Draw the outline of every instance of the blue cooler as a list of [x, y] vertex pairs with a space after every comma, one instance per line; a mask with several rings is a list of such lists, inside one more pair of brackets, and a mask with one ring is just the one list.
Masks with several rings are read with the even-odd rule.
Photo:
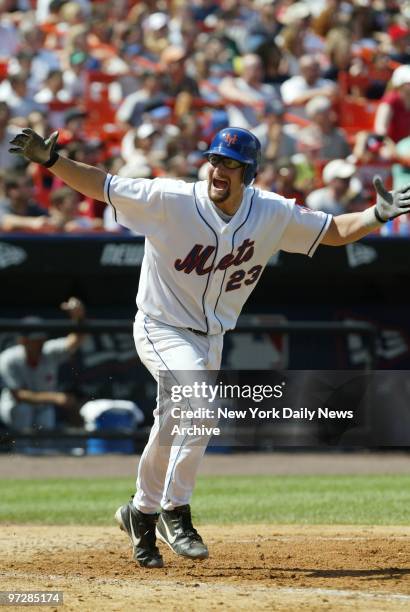
[[[139, 424], [143, 422], [144, 416], [139, 407], [133, 402], [122, 400], [111, 400], [102, 399], [89, 401], [81, 408], [80, 413], [84, 419], [87, 431], [119, 431], [122, 433], [128, 433], [132, 436]], [[135, 445], [134, 440], [130, 437], [130, 439], [114, 439], [88, 438], [86, 447], [87, 453], [91, 455], [110, 453], [133, 454], [135, 451]]]
[[[103, 431], [106, 430], [129, 430], [131, 434], [133, 432], [135, 420], [132, 414], [127, 411], [109, 410], [95, 419], [95, 430]], [[133, 454], [135, 451], [134, 441], [131, 439], [124, 439], [118, 440], [112, 439], [90, 438], [87, 442], [87, 454], [121, 453], [128, 454]]]

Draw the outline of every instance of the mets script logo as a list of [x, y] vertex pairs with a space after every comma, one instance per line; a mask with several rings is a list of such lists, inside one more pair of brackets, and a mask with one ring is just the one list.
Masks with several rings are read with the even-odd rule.
[[[174, 264], [176, 270], [189, 274], [193, 272], [200, 276], [209, 274], [220, 270], [224, 271], [231, 267], [237, 267], [251, 260], [254, 254], [254, 242], [246, 238], [233, 252], [223, 256], [220, 260], [216, 262], [216, 247], [196, 244], [186, 256], [184, 259], [177, 259]], [[251, 285], [257, 281], [263, 268], [261, 265], [255, 265], [246, 271], [242, 269], [236, 269], [229, 277], [225, 290], [228, 291], [239, 289], [242, 284], [242, 280], [245, 285]]]
[[224, 136], [224, 138], [229, 146], [233, 145], [234, 144], [238, 141], [238, 136], [237, 134], [231, 135], [228, 131]]

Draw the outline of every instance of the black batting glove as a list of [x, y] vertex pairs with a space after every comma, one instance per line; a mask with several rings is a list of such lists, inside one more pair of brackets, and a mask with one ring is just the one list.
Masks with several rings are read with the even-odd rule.
[[387, 191], [382, 181], [380, 176], [376, 175], [373, 180], [373, 184], [377, 194], [376, 203], [374, 210], [375, 217], [380, 223], [384, 223], [398, 216], [410, 212], [410, 184], [400, 189], [391, 191]]
[[57, 160], [59, 156], [55, 150], [58, 137], [58, 131], [53, 132], [46, 140], [30, 128], [24, 128], [22, 132], [16, 135], [10, 143], [13, 147], [9, 149], [9, 153], [17, 154], [22, 156], [29, 160], [43, 165], [50, 168]]

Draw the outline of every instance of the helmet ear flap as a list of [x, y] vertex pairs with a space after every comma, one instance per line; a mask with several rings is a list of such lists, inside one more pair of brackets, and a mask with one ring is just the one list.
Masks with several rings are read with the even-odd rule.
[[243, 182], [245, 186], [251, 185], [250, 184], [256, 176], [255, 167], [254, 169], [253, 165], [247, 164], [244, 170], [243, 178]]

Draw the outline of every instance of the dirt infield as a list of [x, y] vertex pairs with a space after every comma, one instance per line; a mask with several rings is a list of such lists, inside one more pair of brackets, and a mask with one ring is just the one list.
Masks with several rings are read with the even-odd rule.
[[410, 527], [395, 527], [263, 526], [207, 526], [200, 529], [210, 547], [211, 557], [204, 562], [194, 562], [176, 557], [168, 548], [162, 549], [167, 566], [161, 570], [147, 570], [139, 567], [132, 561], [129, 540], [116, 528], [98, 527], [14, 526], [0, 526], [1, 547], [0, 552], [0, 590], [60, 590], [64, 592], [64, 607], [55, 610], [85, 611], [98, 609], [121, 612], [138, 609], [146, 611], [215, 610], [333, 610], [405, 610], [410, 608]]

